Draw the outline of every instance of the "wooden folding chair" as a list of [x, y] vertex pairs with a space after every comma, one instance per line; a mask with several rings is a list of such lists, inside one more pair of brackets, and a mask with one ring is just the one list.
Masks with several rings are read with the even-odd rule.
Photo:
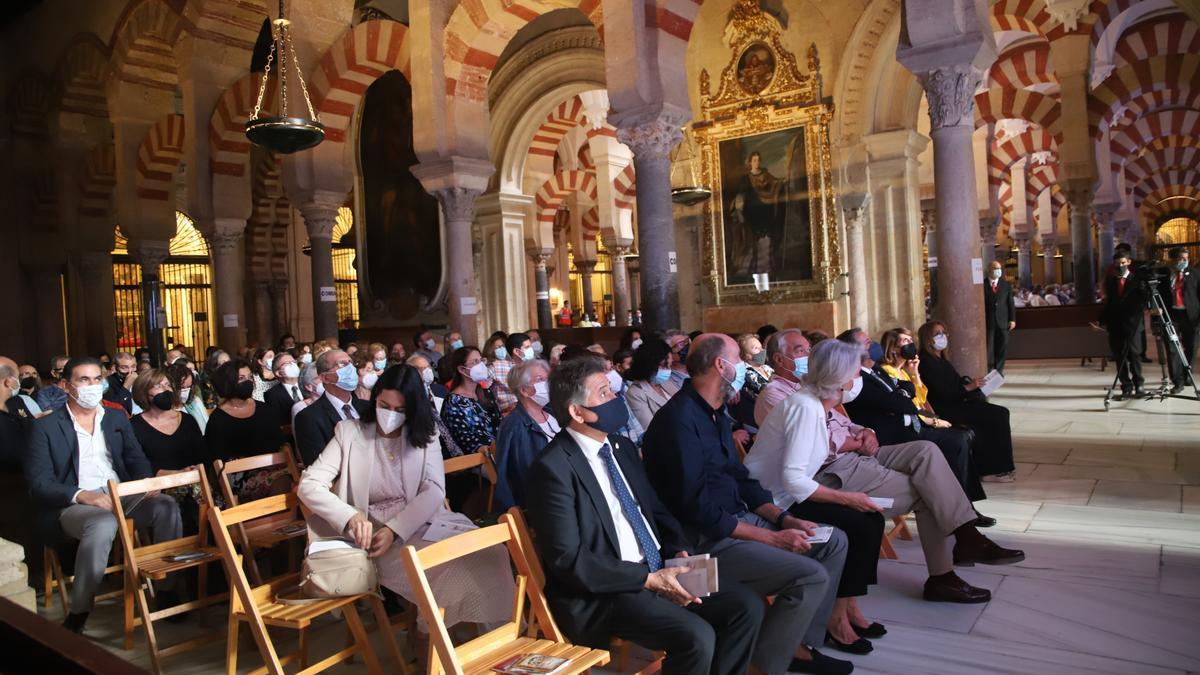
[[475, 452], [444, 460], [444, 472], [446, 476], [480, 467], [485, 477], [489, 480], [490, 484], [487, 492], [486, 511], [492, 513], [495, 488], [497, 480], [497, 474], [494, 461], [495, 444], [487, 446], [482, 446]]
[[[126, 516], [121, 498], [199, 484], [202, 496], [199, 514], [202, 522], [212, 503], [212, 496], [203, 470], [193, 470], [128, 482], [109, 481], [109, 494], [113, 496], [113, 511], [118, 523], [118, 536], [121, 541], [125, 559], [125, 601], [124, 624], [125, 649], [132, 649], [134, 627], [140, 623], [145, 631], [154, 672], [161, 673], [161, 659], [220, 639], [220, 632], [209, 633], [165, 648], [159, 647], [153, 624], [157, 620], [203, 608], [226, 600], [229, 594], [207, 595], [207, 565], [220, 560], [216, 548], [208, 545], [208, 529], [200, 526], [198, 534], [181, 537], [173, 540], [142, 545], [136, 540], [133, 520]], [[198, 567], [198, 599], [150, 612], [147, 594], [153, 592], [152, 583], [165, 580], [168, 575]], [[199, 556], [181, 560], [175, 557], [192, 553]], [[135, 602], [140, 617], [134, 617]]]
[[[530, 583], [540, 591], [544, 592], [545, 574], [533, 542], [533, 538], [522, 510], [515, 505], [509, 509], [504, 517], [510, 520], [516, 532], [516, 540], [526, 558], [530, 574]], [[536, 637], [540, 632], [553, 639], [563, 641], [565, 637], [554, 622], [553, 617], [548, 615], [549, 626], [539, 627], [536, 616], [528, 616], [526, 635], [532, 638]], [[617, 651], [617, 672], [626, 672], [632, 649], [632, 643], [615, 637], [610, 643]], [[630, 675], [652, 675], [661, 671], [664, 652], [655, 652], [653, 661]]]
[[880, 558], [890, 560], [894, 560], [898, 559], [898, 554], [895, 550], [893, 542], [897, 537], [903, 540], [908, 541], [912, 539], [912, 535], [906, 524], [906, 516], [897, 516], [892, 518], [893, 527], [885, 533], [881, 541], [880, 548]]
[[[305, 520], [299, 512], [275, 514], [257, 519], [250, 523], [239, 523], [236, 528], [238, 543], [244, 553], [251, 580], [257, 586], [264, 582], [256, 560], [259, 551], [272, 548], [282, 543], [303, 542], [307, 535]], [[300, 473], [289, 447], [285, 445], [278, 452], [236, 459], [225, 462], [217, 459], [214, 463], [220, 488], [227, 505], [236, 507], [240, 502], [230, 483], [230, 475], [271, 467], [285, 466], [292, 481], [293, 491], [299, 483]], [[288, 550], [288, 572], [298, 570], [297, 546], [291, 545]]]
[[[235, 547], [231, 529], [242, 523], [271, 515], [294, 512], [300, 502], [294, 492], [253, 501], [227, 509], [213, 508], [208, 515], [232, 588], [226, 658], [227, 672], [231, 675], [237, 672], [237, 656], [239, 629], [242, 622], [247, 622], [265, 665], [251, 672], [283, 675], [283, 666], [296, 660], [303, 674], [320, 672], [361, 653], [370, 672], [376, 675], [384, 673], [355, 605], [365, 600], [370, 606], [397, 672], [408, 674], [408, 665], [401, 655], [381, 600], [377, 595], [367, 594], [316, 600], [297, 604], [289, 603], [280, 597], [296, 589], [300, 581], [299, 574], [284, 575], [259, 586], [251, 586]], [[354, 639], [354, 643], [311, 666], [307, 666], [307, 630], [317, 618], [339, 610]], [[279, 657], [267, 629], [267, 625], [300, 631], [299, 651]]]
[[[563, 657], [571, 662], [560, 671], [562, 675], [587, 672], [593, 667], [606, 665], [610, 659], [609, 652], [570, 644], [550, 631], [558, 633], [541, 589], [530, 583], [532, 573], [511, 518], [505, 513], [496, 525], [461, 534], [433, 544], [419, 551], [411, 545], [402, 547], [401, 556], [416, 596], [416, 604], [430, 630], [429, 674], [480, 675], [491, 673], [494, 666], [512, 657], [533, 654]], [[425, 571], [502, 543], [516, 568], [516, 593], [512, 619], [501, 626], [457, 647], [451, 641], [443, 617], [443, 610], [438, 606], [429, 584]], [[526, 599], [536, 620], [548, 639], [540, 639], [520, 635]]]
[[[74, 583], [74, 575], [65, 575], [62, 568], [59, 552], [55, 547], [46, 545], [43, 549], [43, 588], [44, 592], [43, 605], [46, 610], [54, 606], [54, 591], [58, 593], [63, 609], [64, 616], [70, 612], [68, 589], [70, 584]], [[114, 546], [110, 559], [110, 565], [105, 568], [103, 576], [120, 573], [123, 579], [124, 566], [121, 546]], [[94, 596], [96, 602], [124, 596], [125, 592], [123, 588]]]

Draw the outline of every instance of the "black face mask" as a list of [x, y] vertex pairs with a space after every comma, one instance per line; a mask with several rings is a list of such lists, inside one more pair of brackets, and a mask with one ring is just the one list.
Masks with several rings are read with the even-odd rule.
[[165, 391], [157, 394], [152, 398], [151, 402], [153, 406], [163, 411], [168, 411], [173, 408], [174, 400], [173, 392]]
[[254, 382], [249, 380], [238, 383], [236, 390], [236, 397], [240, 399], [250, 399], [252, 396], [254, 388]]
[[586, 408], [598, 416], [597, 420], [588, 425], [606, 434], [613, 434], [618, 432], [627, 425], [629, 414], [628, 408], [620, 398], [614, 398], [611, 400], [598, 406]]
[[904, 359], [910, 360], [916, 357], [918, 352], [914, 343], [910, 343], [900, 347], [899, 353]]
[[31, 376], [20, 379], [20, 385], [21, 389], [33, 389], [37, 386], [38, 382], [38, 378]]

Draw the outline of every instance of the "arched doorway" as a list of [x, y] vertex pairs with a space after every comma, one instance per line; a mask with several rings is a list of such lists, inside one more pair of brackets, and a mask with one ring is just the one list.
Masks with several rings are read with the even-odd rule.
[[1193, 262], [1200, 260], [1200, 222], [1188, 216], [1177, 216], [1168, 219], [1159, 226], [1156, 236], [1155, 250], [1169, 249], [1176, 247], [1181, 247], [1188, 251]]

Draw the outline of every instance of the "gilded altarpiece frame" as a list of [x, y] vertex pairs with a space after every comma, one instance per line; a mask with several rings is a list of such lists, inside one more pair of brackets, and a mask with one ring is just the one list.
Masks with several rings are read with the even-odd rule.
[[732, 55], [714, 88], [706, 69], [700, 75], [701, 119], [692, 125], [699, 151], [703, 184], [710, 186], [714, 194], [704, 204], [704, 265], [715, 306], [830, 302], [835, 299], [835, 285], [842, 272], [834, 205], [829, 134], [833, 103], [822, 97], [820, 66], [815, 44], [807, 52], [807, 73], [802, 73], [793, 55], [782, 46], [777, 18], [761, 10], [757, 0], [741, 0], [732, 8], [725, 33]]

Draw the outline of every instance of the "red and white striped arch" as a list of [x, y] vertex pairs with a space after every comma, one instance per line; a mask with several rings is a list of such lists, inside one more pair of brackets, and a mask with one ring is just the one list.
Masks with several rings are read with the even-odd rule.
[[1052, 216], [1056, 217], [1058, 210], [1066, 204], [1066, 200], [1058, 185], [1059, 166], [1055, 161], [1035, 166], [1028, 175], [1026, 185], [1027, 194], [1032, 194], [1035, 202], [1044, 190], [1051, 190], [1052, 198]]
[[485, 102], [487, 82], [503, 50], [515, 34], [528, 23], [542, 14], [559, 8], [572, 8], [581, 10], [603, 35], [602, 0], [461, 0], [451, 15], [444, 30], [446, 94], [477, 102]]
[[1029, 90], [999, 89], [994, 88], [976, 94], [976, 127], [995, 122], [1005, 118], [1014, 118], [1028, 121], [1050, 131], [1056, 136], [1060, 135], [1059, 127], [1060, 107], [1055, 97]]
[[1122, 35], [1114, 54], [1113, 63], [1117, 69], [1157, 56], [1196, 53], [1200, 52], [1200, 27], [1180, 11], [1158, 16], [1136, 26]]
[[1112, 169], [1118, 171], [1121, 163], [1141, 149], [1149, 145], [1159, 138], [1177, 135], [1182, 131], [1192, 130], [1189, 137], [1200, 139], [1200, 110], [1173, 109], [1157, 111], [1142, 117], [1132, 124], [1120, 127], [1111, 135]]
[[542, 223], [550, 224], [554, 222], [556, 212], [563, 199], [573, 192], [582, 192], [586, 194], [595, 202], [597, 194], [597, 187], [593, 173], [581, 170], [568, 170], [558, 172], [546, 180], [535, 195], [535, 205], [537, 209], [537, 220]]
[[525, 169], [527, 173], [551, 174], [554, 169], [554, 160], [558, 147], [566, 135], [574, 128], [586, 124], [583, 103], [579, 96], [574, 96], [554, 108], [535, 132], [527, 152]]
[[1091, 26], [1090, 42], [1094, 50], [1101, 40], [1108, 27], [1121, 15], [1143, 0], [1106, 0], [1099, 2], [1093, 2], [1092, 11], [1096, 14]]
[[79, 210], [81, 220], [90, 221], [110, 221], [113, 202], [113, 191], [115, 187], [115, 153], [111, 142], [94, 147], [84, 158], [84, 165], [80, 181], [81, 192]]
[[[260, 73], [248, 73], [223, 93], [217, 104], [209, 125], [210, 164], [214, 174], [235, 177], [247, 176], [251, 144], [246, 137], [245, 124], [253, 113], [262, 77]], [[269, 78], [263, 104], [272, 104], [271, 110], [264, 110], [263, 115], [272, 114], [275, 101], [276, 78]]]
[[112, 72], [122, 80], [154, 88], [174, 91], [178, 82], [173, 48], [184, 29], [184, 22], [164, 0], [133, 0], [126, 8], [117, 24], [110, 42], [112, 46]]
[[246, 52], [253, 51], [264, 20], [268, 18], [268, 8], [274, 11], [275, 3], [262, 0], [188, 0], [183, 8], [183, 16], [188, 28], [188, 32], [198, 37]]
[[1200, 166], [1200, 148], [1194, 146], [1190, 147], [1177, 147], [1163, 148], [1145, 153], [1126, 163], [1125, 168], [1126, 188], [1136, 185], [1155, 173], [1171, 168], [1187, 168]]
[[376, 79], [391, 70], [398, 70], [411, 82], [410, 48], [407, 38], [407, 26], [393, 20], [372, 20], [361, 23], [346, 31], [323, 55], [312, 77], [310, 86], [314, 105], [326, 129], [326, 142], [340, 143], [344, 141], [355, 111], [367, 89]]
[[104, 85], [110, 58], [108, 47], [95, 34], [85, 33], [76, 36], [62, 54], [55, 68], [55, 78], [58, 100], [58, 109], [65, 112], [77, 113], [97, 117], [107, 117], [108, 113]]
[[[992, 66], [989, 72], [989, 87], [994, 86], [1014, 89], [1039, 88], [1040, 92], [1046, 94], [1056, 93], [1058, 89], [1058, 80], [1050, 65], [1050, 48], [1048, 43], [1043, 40], [1021, 44], [1004, 52]], [[1047, 89], [1042, 85], [1054, 85]]]
[[1025, 132], [997, 143], [989, 154], [988, 171], [989, 180], [994, 186], [1002, 183], [1014, 163], [1036, 152], [1048, 151], [1057, 156], [1057, 143], [1052, 135], [1040, 127], [1032, 126]]
[[174, 185], [174, 173], [183, 155], [184, 149], [185, 127], [184, 116], [176, 114], [169, 114], [160, 119], [147, 133], [138, 150], [137, 167], [137, 194], [139, 198], [151, 201], [170, 201]]
[[991, 21], [993, 28], [997, 31], [1013, 31], [1029, 33], [1049, 39], [1051, 32], [1058, 24], [1048, 12], [1043, 2], [1036, 0], [1001, 0], [991, 6]]
[[1173, 186], [1150, 194], [1142, 203], [1138, 210], [1144, 220], [1156, 226], [1167, 216], [1179, 213], [1187, 213], [1193, 218], [1200, 219], [1200, 188], [1193, 186]]
[[1192, 168], [1171, 168], [1153, 173], [1137, 185], [1132, 188], [1135, 206], [1143, 203], [1146, 199], [1157, 191], [1164, 191], [1176, 187], [1189, 187], [1200, 189], [1200, 169]]
[[593, 240], [600, 231], [598, 210], [598, 206], [593, 206], [584, 213], [581, 219], [581, 224], [585, 240]]
[[1089, 129], [1094, 139], [1099, 139], [1117, 111], [1127, 104], [1144, 99], [1140, 105], [1143, 110], [1153, 110], [1145, 105], [1154, 100], [1153, 94], [1160, 91], [1162, 100], [1182, 96], [1192, 99], [1200, 92], [1200, 54], [1188, 54], [1153, 57], [1114, 71], [1112, 75], [1093, 91], [1088, 103]]
[[614, 201], [617, 208], [624, 209], [631, 209], [636, 199], [636, 177], [633, 163], [632, 162], [613, 178], [614, 197]]

